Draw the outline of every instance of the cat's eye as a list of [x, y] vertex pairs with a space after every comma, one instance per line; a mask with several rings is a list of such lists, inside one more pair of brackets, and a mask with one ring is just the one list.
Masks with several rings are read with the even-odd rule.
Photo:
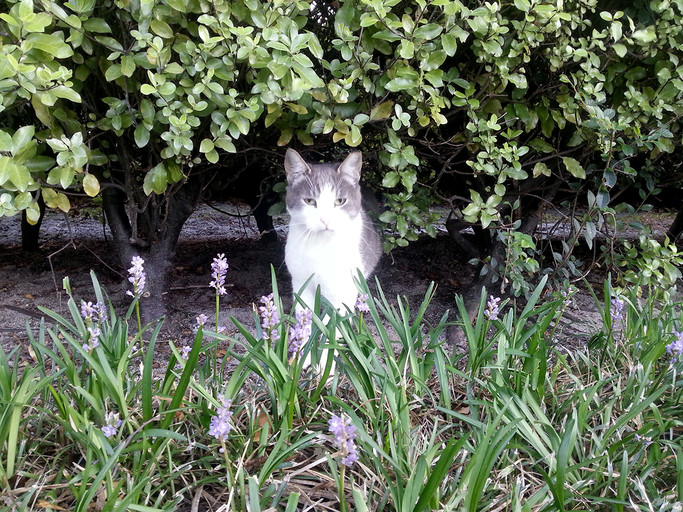
[[346, 202], [346, 198], [338, 198], [336, 199], [335, 200], [335, 206], [340, 206], [345, 204]]
[[316, 206], [316, 200], [312, 198], [303, 198], [303, 200], [306, 205], [315, 206]]

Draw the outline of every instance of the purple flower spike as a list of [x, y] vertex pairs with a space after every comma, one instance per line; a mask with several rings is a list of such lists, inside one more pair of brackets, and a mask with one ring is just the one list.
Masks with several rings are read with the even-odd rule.
[[304, 309], [296, 312], [296, 324], [290, 328], [289, 349], [290, 356], [297, 356], [303, 346], [309, 339], [311, 335], [312, 323], [312, 311], [308, 309]]
[[672, 356], [672, 362], [677, 362], [680, 357], [683, 356], [683, 331], [680, 332], [674, 331], [675, 340], [665, 347], [668, 354]]
[[610, 313], [612, 320], [619, 320], [623, 319], [622, 310], [623, 310], [624, 302], [622, 299], [616, 298], [611, 299]]
[[279, 334], [275, 328], [280, 322], [278, 313], [273, 300], [274, 295], [272, 293], [267, 296], [262, 296], [260, 302], [264, 305], [259, 307], [262, 322], [261, 325], [264, 339], [274, 341], [279, 338]]
[[127, 295], [137, 298], [141, 296], [146, 284], [146, 275], [143, 268], [144, 260], [138, 256], [134, 256], [131, 261], [132, 266], [128, 270], [129, 276], [128, 280], [133, 286], [133, 291], [126, 291]]
[[369, 308], [367, 304], [367, 301], [369, 298], [368, 294], [365, 294], [362, 293], [358, 294], [357, 300], [355, 304], [355, 308], [358, 312], [362, 313], [366, 312], [365, 313], [369, 312]]
[[216, 410], [217, 414], [211, 419], [209, 434], [210, 435], [221, 441], [225, 441], [232, 428], [229, 421], [233, 413], [229, 409], [232, 403], [231, 399], [226, 399], [223, 394], [219, 394], [218, 398], [221, 404]]
[[359, 458], [357, 449], [354, 443], [356, 436], [356, 428], [351, 422], [350, 418], [343, 416], [339, 416], [333, 415], [328, 422], [329, 430], [334, 436], [334, 444], [339, 450], [342, 456], [341, 463], [348, 467], [353, 465]]
[[501, 301], [501, 297], [494, 297], [492, 294], [486, 304], [486, 309], [483, 313], [491, 320], [497, 320], [499, 313], [499, 305]]
[[225, 284], [225, 278], [228, 268], [228, 264], [224, 254], [218, 254], [217, 258], [214, 258], [211, 266], [212, 270], [211, 276], [213, 280], [209, 286], [215, 289], [218, 295], [223, 295], [226, 293]]
[[90, 336], [87, 344], [83, 344], [83, 349], [92, 352], [99, 344], [98, 338], [102, 333], [100, 326], [107, 319], [107, 311], [105, 306], [99, 301], [93, 305], [92, 302], [86, 302], [82, 300], [81, 303], [81, 315], [84, 319], [87, 330]]

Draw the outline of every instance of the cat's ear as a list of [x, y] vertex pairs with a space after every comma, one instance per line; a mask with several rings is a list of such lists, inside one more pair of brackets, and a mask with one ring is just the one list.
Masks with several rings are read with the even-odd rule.
[[286, 152], [284, 165], [286, 172], [288, 182], [291, 183], [306, 174], [312, 172], [310, 167], [299, 154], [299, 153], [292, 149], [288, 149]]
[[339, 165], [338, 172], [339, 172], [345, 175], [355, 182], [359, 182], [360, 178], [362, 163], [362, 153], [358, 151], [349, 154], [343, 162]]

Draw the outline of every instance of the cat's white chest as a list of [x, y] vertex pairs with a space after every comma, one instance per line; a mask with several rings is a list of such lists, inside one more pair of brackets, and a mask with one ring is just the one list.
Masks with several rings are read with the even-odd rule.
[[335, 225], [335, 230], [312, 231], [302, 220], [293, 216], [285, 249], [286, 263], [291, 275], [294, 292], [297, 294], [306, 281], [311, 279], [301, 298], [311, 307], [315, 296], [315, 290], [319, 286], [322, 294], [336, 307], [341, 309], [345, 305], [352, 309], [357, 295], [354, 279], [358, 270], [363, 271], [360, 249], [360, 243], [362, 228], [362, 219], [359, 215], [352, 219], [344, 219]]

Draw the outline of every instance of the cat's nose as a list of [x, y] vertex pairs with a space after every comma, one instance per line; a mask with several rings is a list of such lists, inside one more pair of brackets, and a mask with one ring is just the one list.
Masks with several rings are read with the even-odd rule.
[[329, 220], [321, 217], [319, 220], [324, 230], [331, 230], [331, 224]]

